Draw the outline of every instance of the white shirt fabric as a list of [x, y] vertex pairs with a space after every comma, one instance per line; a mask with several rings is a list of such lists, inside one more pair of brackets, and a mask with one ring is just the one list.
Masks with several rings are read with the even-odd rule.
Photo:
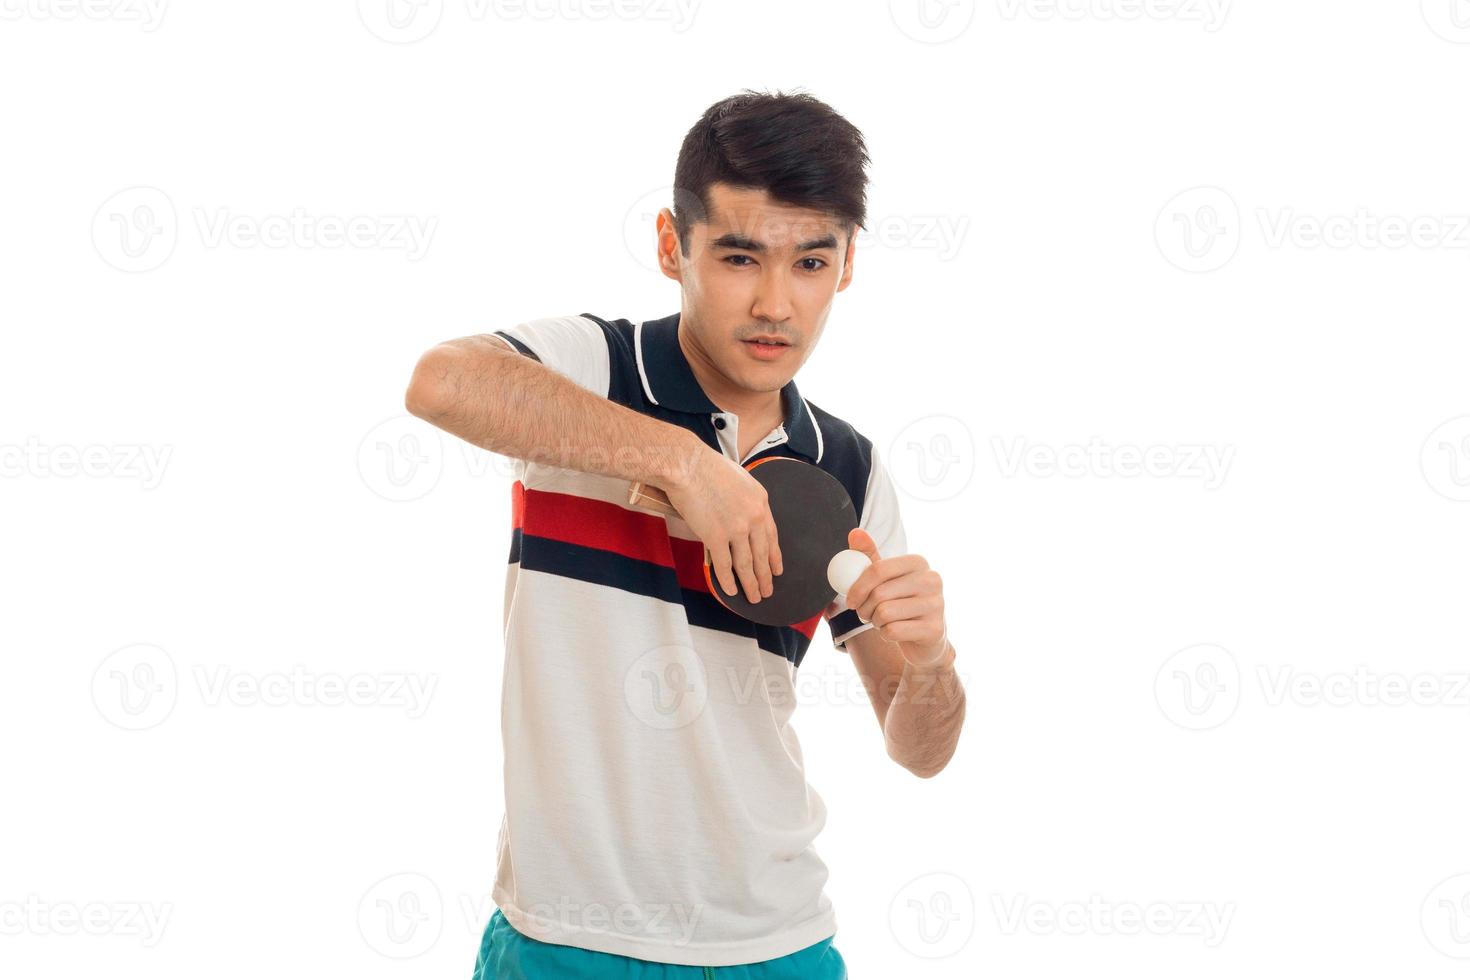
[[[500, 827], [494, 899], [512, 926], [535, 939], [666, 963], [725, 967], [780, 957], [834, 935], [837, 921], [824, 888], [828, 873], [813, 844], [827, 817], [821, 798], [806, 781], [801, 747], [792, 724], [796, 674], [818, 619], [828, 620], [835, 649], [869, 628], [838, 600], [808, 623], [776, 628], [753, 625], [718, 606], [702, 579], [703, 546], [685, 523], [629, 508], [627, 482], [536, 462], [517, 461], [512, 491], [513, 541], [504, 594], [504, 680], [501, 702], [506, 810]], [[584, 315], [532, 320], [497, 333], [510, 345], [597, 394], [694, 430], [734, 461], [739, 419], [708, 402], [677, 346], [677, 315], [639, 324]], [[747, 455], [790, 454], [830, 469], [863, 498], [859, 518], [885, 558], [907, 551], [894, 485], [870, 440], [802, 398], [792, 382], [782, 393], [787, 418]]]

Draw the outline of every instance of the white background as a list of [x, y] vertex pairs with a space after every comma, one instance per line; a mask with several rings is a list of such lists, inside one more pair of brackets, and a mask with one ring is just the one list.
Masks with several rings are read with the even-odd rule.
[[[1466, 597], [1470, 486], [1466, 80], [1470, 80], [1470, 6], [1462, 0], [1243, 3], [1167, 0], [744, 3], [488, 6], [475, 0], [430, 0], [394, 27], [382, 2], [213, 4], [2, 0], [0, 430], [5, 796], [0, 807], [0, 974], [10, 977], [468, 976], [489, 904], [500, 801], [500, 615], [510, 522], [506, 464], [403, 417], [402, 394], [416, 356], [438, 340], [560, 314], [650, 319], [678, 309], [677, 286], [651, 270], [652, 225], [683, 134], [708, 104], [746, 87], [811, 91], [865, 131], [873, 158], [869, 231], [801, 390], [889, 449], [912, 548], [942, 572], [970, 713], [957, 756], [938, 779], [919, 781], [889, 761], [849, 663], [820, 631], [803, 666], [798, 731], [830, 821], [819, 843], [853, 977], [1462, 976], [1470, 953]], [[361, 692], [332, 705], [332, 683]], [[353, 243], [330, 237], [355, 218]]]

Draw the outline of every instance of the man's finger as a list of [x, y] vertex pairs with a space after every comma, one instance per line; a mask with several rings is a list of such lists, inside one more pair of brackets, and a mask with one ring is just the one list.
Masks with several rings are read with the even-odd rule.
[[728, 595], [736, 594], [735, 581], [731, 567], [731, 560], [728, 545], [722, 544], [720, 546], [709, 548], [710, 563], [714, 570], [720, 588]]
[[761, 530], [757, 529], [750, 535], [750, 541], [754, 570], [758, 585], [760, 597], [768, 597], [771, 593], [771, 571], [769, 565], [769, 540]]
[[773, 518], [768, 518], [767, 529], [769, 540], [769, 551], [771, 563], [771, 568], [773, 575], [781, 575], [784, 571], [784, 565], [779, 543], [779, 534]]
[[[854, 596], [850, 593], [848, 601], [850, 608], [856, 610], [863, 621], [871, 621], [876, 606], [883, 602], [925, 594], [922, 572], [908, 567], [901, 559], [889, 559], [881, 567], [875, 566], [864, 572], [864, 576], [872, 573], [877, 576], [862, 594]], [[856, 582], [851, 593], [858, 593]]]
[[737, 575], [749, 601], [753, 603], [758, 602], [760, 598], [759, 583], [755, 575], [748, 537], [738, 537], [731, 541], [731, 555]]
[[938, 596], [907, 596], [902, 598], [888, 599], [877, 602], [871, 612], [870, 621], [880, 628], [904, 621], [919, 619], [927, 614], [934, 613], [942, 608], [942, 602]]

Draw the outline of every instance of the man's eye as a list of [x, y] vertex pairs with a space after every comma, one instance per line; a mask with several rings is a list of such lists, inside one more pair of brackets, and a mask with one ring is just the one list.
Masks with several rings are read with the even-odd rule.
[[725, 261], [738, 267], [743, 267], [745, 262], [737, 260], [750, 260], [750, 256], [740, 255], [734, 255], [726, 257]]
[[817, 265], [813, 267], [805, 267], [805, 271], [817, 271], [822, 268], [824, 268], [827, 264], [824, 260], [813, 257], [809, 257], [801, 260], [802, 263], [813, 262], [817, 263]]

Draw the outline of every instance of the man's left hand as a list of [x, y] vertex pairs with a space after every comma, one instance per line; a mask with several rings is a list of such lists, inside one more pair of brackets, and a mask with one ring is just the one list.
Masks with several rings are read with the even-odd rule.
[[865, 553], [872, 563], [853, 584], [844, 600], [849, 609], [855, 610], [862, 621], [872, 623], [879, 634], [889, 641], [897, 643], [904, 658], [916, 667], [931, 667], [944, 659], [948, 646], [941, 577], [921, 555], [913, 554], [881, 558], [872, 538], [864, 529], [856, 528], [849, 533], [849, 548]]

